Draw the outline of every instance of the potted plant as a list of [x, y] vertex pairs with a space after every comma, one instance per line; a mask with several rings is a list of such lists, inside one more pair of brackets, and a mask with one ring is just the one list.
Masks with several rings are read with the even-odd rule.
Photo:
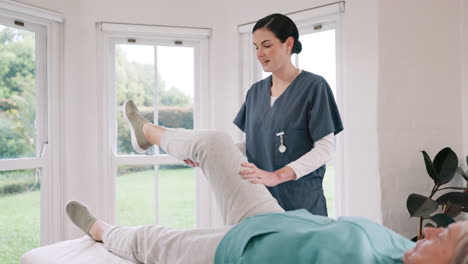
[[[459, 174], [468, 182], [468, 171], [464, 172], [458, 165], [458, 158], [454, 151], [448, 147], [441, 150], [432, 161], [426, 151], [422, 151], [427, 172], [430, 178], [434, 181], [434, 185], [428, 197], [426, 196], [413, 193], [408, 196], [406, 206], [411, 217], [419, 217], [418, 235], [412, 239], [415, 241], [423, 238], [422, 230], [423, 222], [429, 220], [439, 227], [445, 227], [454, 222], [454, 218], [463, 212], [468, 213], [468, 184], [464, 186], [445, 186], [454, 179], [455, 174]], [[452, 190], [435, 199], [436, 193], [443, 190]], [[433, 226], [435, 225], [427, 222], [426, 226]], [[468, 155], [466, 161], [468, 166]], [[441, 210], [436, 212], [440, 206]]]

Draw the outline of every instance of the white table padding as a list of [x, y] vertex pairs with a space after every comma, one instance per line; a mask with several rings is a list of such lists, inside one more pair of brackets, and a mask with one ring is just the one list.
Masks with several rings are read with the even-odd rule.
[[87, 236], [85, 236], [77, 239], [64, 241], [46, 246], [33, 249], [25, 253], [20, 260], [20, 264], [61, 264], [65, 263], [70, 264], [118, 264], [134, 264], [134, 262], [121, 258], [112, 253], [108, 252], [104, 247], [102, 243], [97, 243]]

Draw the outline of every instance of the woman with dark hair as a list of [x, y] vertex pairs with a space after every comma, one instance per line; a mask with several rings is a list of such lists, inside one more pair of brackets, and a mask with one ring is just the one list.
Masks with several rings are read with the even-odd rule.
[[313, 214], [327, 216], [326, 202], [323, 192], [322, 183], [325, 172], [325, 163], [331, 160], [334, 149], [334, 136], [343, 130], [341, 119], [332, 91], [324, 78], [315, 74], [296, 68], [291, 61], [291, 55], [300, 53], [302, 48], [297, 27], [289, 17], [281, 14], [272, 14], [258, 21], [253, 29], [253, 43], [256, 49], [256, 55], [265, 72], [272, 72], [270, 76], [252, 85], [248, 92], [244, 103], [233, 122], [246, 134], [246, 141], [237, 146], [244, 150], [249, 162], [241, 165], [246, 168], [239, 173], [255, 184], [264, 184], [284, 210], [306, 209]]

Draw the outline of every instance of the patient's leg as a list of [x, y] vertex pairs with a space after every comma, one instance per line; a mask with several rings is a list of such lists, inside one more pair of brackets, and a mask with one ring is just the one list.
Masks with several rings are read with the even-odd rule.
[[240, 164], [247, 161], [228, 134], [216, 131], [194, 131], [182, 129], [168, 129], [161, 134], [160, 145], [167, 153], [181, 160], [188, 159], [199, 162], [204, 175], [210, 184], [214, 194], [218, 207], [221, 212], [224, 224], [236, 224], [246, 217], [263, 213], [276, 212], [285, 212], [262, 184], [253, 184], [248, 181], [243, 179], [239, 173], [243, 169]]
[[214, 263], [214, 257], [218, 244], [231, 227], [229, 226], [209, 229], [179, 230], [161, 226], [150, 225], [146, 226], [136, 227], [112, 226], [98, 219], [91, 213], [86, 205], [78, 201], [70, 201], [66, 207], [66, 211], [71, 220], [82, 230], [89, 235], [96, 241], [103, 241], [105, 248], [109, 251], [123, 258], [139, 263], [188, 263], [197, 264]]
[[[219, 208], [221, 212], [224, 224], [236, 224], [246, 217], [269, 212], [284, 212], [277, 202], [263, 185], [253, 184], [241, 177], [238, 173], [243, 169], [240, 164], [247, 161], [227, 133], [215, 131], [196, 131], [181, 129], [169, 129], [151, 124], [141, 116], [132, 101], [127, 101], [124, 105], [124, 114], [129, 121], [132, 131], [132, 141], [137, 145], [133, 147], [138, 151], [146, 149], [153, 144], [158, 145], [171, 155], [181, 160], [188, 159], [199, 162], [202, 170], [213, 190]], [[136, 135], [140, 135], [138, 141]]]
[[227, 226], [223, 227], [207, 229], [179, 230], [161, 226], [153, 226], [127, 227], [119, 226], [108, 229], [103, 234], [103, 242], [107, 250], [119, 256], [133, 261], [139, 263], [186, 263], [197, 264], [214, 263], [214, 257], [217, 247], [221, 240], [231, 227]]

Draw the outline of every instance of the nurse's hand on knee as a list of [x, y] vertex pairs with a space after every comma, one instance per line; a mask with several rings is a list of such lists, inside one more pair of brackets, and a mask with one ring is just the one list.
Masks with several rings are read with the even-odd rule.
[[193, 161], [189, 159], [185, 159], [184, 162], [187, 165], [193, 168], [198, 167], [201, 165], [197, 162]]
[[243, 179], [245, 179], [249, 181], [253, 184], [262, 184], [269, 187], [272, 187], [284, 182], [280, 175], [275, 173], [276, 172], [270, 172], [257, 168], [255, 164], [251, 163], [242, 163], [241, 166], [249, 169], [247, 169], [240, 171], [240, 175], [242, 175]]

